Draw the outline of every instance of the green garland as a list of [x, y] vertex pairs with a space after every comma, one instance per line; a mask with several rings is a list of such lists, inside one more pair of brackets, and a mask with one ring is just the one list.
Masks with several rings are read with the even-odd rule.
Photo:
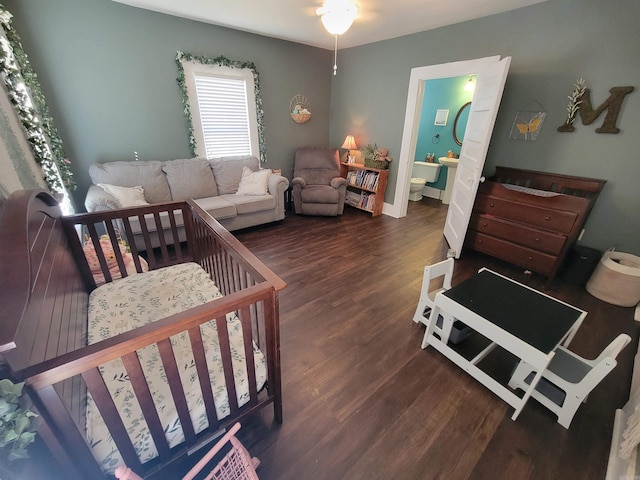
[[73, 190], [77, 187], [70, 167], [70, 163], [63, 152], [62, 143], [49, 112], [41, 86], [22, 47], [21, 40], [11, 24], [12, 15], [0, 3], [0, 24], [4, 30], [7, 39], [2, 38], [0, 42], [0, 75], [3, 79], [7, 88], [10, 100], [15, 107], [36, 161], [42, 167], [45, 184], [54, 192], [63, 193], [67, 190]]
[[231, 60], [223, 56], [212, 58], [204, 56], [195, 56], [184, 52], [178, 51], [176, 57], [176, 62], [178, 69], [178, 76], [177, 81], [179, 86], [184, 112], [187, 122], [189, 138], [189, 144], [192, 156], [196, 157], [196, 142], [191, 112], [190, 111], [189, 100], [184, 71], [182, 61], [195, 61], [202, 64], [222, 66], [240, 69], [249, 69], [253, 73], [254, 81], [254, 90], [256, 105], [257, 123], [259, 146], [259, 154], [261, 162], [266, 162], [266, 146], [264, 138], [264, 115], [260, 93], [259, 74], [255, 66], [252, 62], [243, 62]]

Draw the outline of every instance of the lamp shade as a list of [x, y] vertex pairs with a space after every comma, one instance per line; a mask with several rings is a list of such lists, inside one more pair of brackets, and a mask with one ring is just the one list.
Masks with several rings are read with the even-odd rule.
[[321, 15], [321, 20], [326, 30], [333, 35], [340, 35], [346, 32], [351, 26], [358, 12], [357, 6], [349, 0], [325, 0], [324, 5], [316, 10], [317, 15]]
[[348, 135], [345, 139], [341, 147], [341, 148], [349, 150], [356, 149], [357, 149], [357, 146], [353, 135]]

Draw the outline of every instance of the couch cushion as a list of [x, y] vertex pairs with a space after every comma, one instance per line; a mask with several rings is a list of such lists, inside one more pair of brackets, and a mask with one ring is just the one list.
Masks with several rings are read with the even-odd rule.
[[133, 162], [113, 162], [94, 164], [89, 167], [89, 173], [92, 183], [97, 185], [99, 183], [128, 187], [142, 186], [144, 190], [145, 198], [149, 203], [155, 203], [168, 202], [172, 200], [171, 194], [165, 173], [162, 170], [163, 162], [157, 161], [135, 161]]
[[229, 201], [224, 196], [213, 196], [215, 197], [210, 197], [195, 199], [196, 203], [210, 214], [217, 219], [221, 219], [235, 217], [237, 213], [236, 205]]
[[234, 157], [223, 157], [209, 160], [214, 175], [218, 190], [219, 195], [235, 193], [238, 189], [239, 184], [242, 176], [243, 167], [247, 167], [254, 171], [259, 170], [259, 161], [256, 157], [250, 156], [236, 156]]
[[218, 191], [208, 159], [193, 159], [181, 159], [164, 162], [162, 169], [165, 172], [173, 200], [182, 200], [195, 199], [209, 197], [218, 195]]
[[238, 215], [247, 214], [275, 209], [276, 205], [276, 200], [274, 196], [268, 194], [259, 196], [253, 195], [244, 195], [228, 194], [221, 197], [234, 204]]
[[338, 203], [340, 196], [339, 190], [327, 185], [307, 185], [301, 192], [302, 203]]

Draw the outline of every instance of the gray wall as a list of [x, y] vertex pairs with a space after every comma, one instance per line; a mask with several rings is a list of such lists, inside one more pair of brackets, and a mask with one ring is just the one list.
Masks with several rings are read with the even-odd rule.
[[[176, 50], [213, 57], [221, 55], [234, 60], [254, 62], [260, 75], [265, 122], [268, 168], [281, 168], [290, 179], [294, 150], [299, 145], [328, 145], [332, 56], [330, 51], [264, 37], [139, 9], [107, 0], [8, 0], [3, 3], [14, 16], [13, 22], [43, 88], [79, 186], [74, 195], [78, 206], [82, 206], [89, 183], [88, 166], [96, 162], [134, 159], [134, 150], [142, 160], [184, 158], [189, 156], [187, 130], [177, 83]], [[289, 101], [300, 92], [311, 101], [313, 118], [304, 125], [296, 124], [289, 115]]]
[[[354, 134], [361, 144], [374, 143], [389, 148], [393, 159], [399, 156], [411, 68], [495, 55], [512, 56], [512, 61], [485, 168], [485, 174], [490, 175], [497, 164], [521, 168], [605, 179], [607, 183], [586, 226], [582, 244], [603, 250], [610, 247], [640, 255], [640, 146], [640, 57], [638, 53], [640, 42], [640, 3], [636, 0], [550, 0], [540, 4], [501, 14], [400, 38], [340, 51], [338, 58], [339, 66], [332, 90], [331, 141], [338, 146], [346, 134]], [[619, 134], [595, 134], [594, 129], [601, 125], [604, 115], [588, 127], [577, 120], [575, 133], [559, 133], [555, 129], [565, 121], [567, 101], [575, 80], [584, 77], [591, 90], [594, 108], [606, 100], [613, 86], [635, 86], [636, 90], [627, 96], [618, 119]], [[517, 110], [538, 110], [537, 101], [548, 114], [537, 142], [507, 140]], [[386, 201], [393, 202], [398, 162], [392, 162]]]

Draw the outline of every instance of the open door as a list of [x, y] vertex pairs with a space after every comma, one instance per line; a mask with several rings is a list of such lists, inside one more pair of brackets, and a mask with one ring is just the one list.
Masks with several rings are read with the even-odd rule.
[[450, 247], [450, 255], [459, 259], [479, 184], [483, 179], [482, 172], [504, 87], [511, 57], [506, 57], [476, 72], [477, 82], [461, 151], [444, 230], [444, 235]]

